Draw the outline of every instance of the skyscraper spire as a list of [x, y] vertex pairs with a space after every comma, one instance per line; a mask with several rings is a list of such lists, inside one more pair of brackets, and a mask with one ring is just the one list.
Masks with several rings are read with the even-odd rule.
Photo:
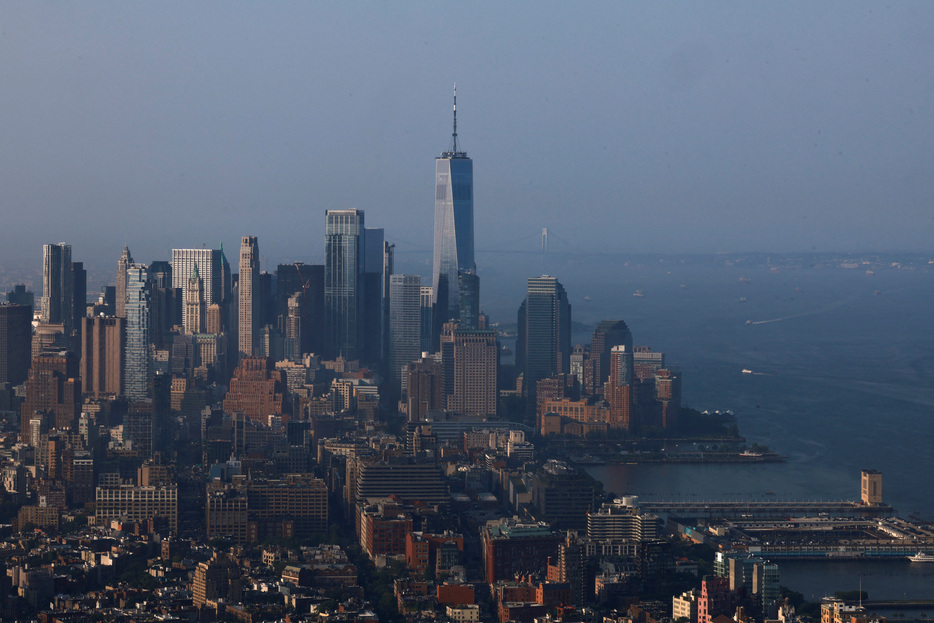
[[449, 150], [442, 152], [441, 158], [466, 158], [467, 156], [466, 152], [461, 151], [458, 145], [456, 105], [456, 82], [454, 86], [453, 126], [452, 137], [452, 141]]
[[125, 305], [126, 307], [126, 272], [129, 266], [133, 264], [134, 262], [126, 243], [118, 263], [115, 287], [115, 314], [117, 317], [126, 318]]
[[433, 314], [432, 343], [437, 346], [443, 324], [453, 318], [459, 318], [459, 272], [475, 271], [474, 250], [473, 196], [473, 172], [471, 158], [458, 146], [456, 111], [456, 83], [454, 84], [454, 98], [452, 143], [449, 151], [442, 152], [436, 163], [434, 241], [432, 279], [432, 302], [435, 307]]
[[453, 146], [452, 151], [456, 153], [458, 151], [457, 140], [457, 132], [456, 109], [456, 81], [454, 84], [454, 92], [453, 115], [453, 132], [452, 136], [453, 140]]

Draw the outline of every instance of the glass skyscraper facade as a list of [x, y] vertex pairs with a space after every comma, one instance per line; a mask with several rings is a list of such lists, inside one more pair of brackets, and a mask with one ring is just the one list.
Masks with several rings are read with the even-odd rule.
[[420, 303], [421, 279], [419, 275], [394, 274], [390, 278], [390, 307], [389, 318], [390, 346], [389, 353], [391, 376], [395, 384], [401, 382], [404, 366], [419, 359], [421, 352], [421, 307]]
[[529, 398], [534, 399], [536, 382], [569, 371], [571, 348], [571, 308], [564, 288], [556, 278], [547, 275], [528, 279], [527, 297], [520, 308], [518, 320], [517, 366], [524, 374], [524, 380]]
[[358, 359], [360, 344], [361, 301], [360, 278], [363, 258], [362, 235], [364, 227], [364, 214], [363, 210], [327, 210], [326, 216], [325, 275], [325, 308], [328, 357], [343, 356], [347, 360]]
[[148, 278], [148, 269], [145, 265], [133, 264], [126, 269], [126, 331], [125, 354], [124, 395], [128, 400], [144, 400], [148, 397], [152, 369], [149, 351], [150, 337], [150, 294]]
[[459, 314], [458, 272], [475, 270], [473, 202], [473, 178], [472, 161], [465, 152], [458, 149], [456, 123], [456, 93], [455, 89], [454, 124], [452, 147], [436, 159], [436, 180], [432, 287], [436, 310], [445, 316], [439, 320], [443, 322]]

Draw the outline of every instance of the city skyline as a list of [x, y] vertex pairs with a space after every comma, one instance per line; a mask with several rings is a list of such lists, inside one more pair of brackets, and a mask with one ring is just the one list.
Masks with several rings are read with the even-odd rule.
[[[238, 238], [245, 232], [278, 242], [283, 257], [260, 258], [263, 263], [323, 257], [321, 238], [293, 225], [328, 209], [366, 209], [382, 223], [403, 222], [407, 228], [389, 233], [400, 254], [430, 254], [432, 194], [429, 161], [449, 128], [450, 86], [456, 79], [461, 87], [465, 147], [478, 161], [477, 250], [537, 248], [542, 228], [549, 227], [553, 248], [643, 252], [927, 250], [934, 226], [926, 211], [932, 197], [930, 92], [924, 69], [933, 41], [924, 31], [934, 8], [915, 2], [880, 9], [869, 3], [814, 7], [707, 5], [689, 10], [662, 5], [646, 8], [606, 4], [589, 12], [547, 4], [529, 29], [521, 8], [371, 11], [353, 7], [228, 7], [221, 13], [179, 3], [170, 21], [146, 5], [110, 8], [105, 19], [67, 5], [9, 5], [0, 10], [10, 34], [0, 45], [8, 108], [2, 124], [7, 147], [1, 175], [6, 205], [0, 260], [7, 266], [49, 240], [66, 239], [95, 265], [102, 235], [129, 244], [138, 258], [156, 258], [169, 248]], [[457, 55], [423, 54], [443, 46], [440, 33]], [[147, 223], [145, 238], [133, 240], [139, 222]], [[466, 25], [454, 30], [439, 27], [451, 19]]]
[[[760, 621], [886, 623], [871, 610], [926, 596], [930, 582], [914, 563], [934, 562], [934, 503], [928, 494], [934, 460], [925, 443], [934, 399], [934, 343], [930, 337], [934, 176], [934, 82], [925, 70], [934, 52], [934, 4], [805, 4], [501, 5], [235, 5], [170, 1], [159, 5], [0, 5], [2, 116], [0, 251], [0, 306], [0, 519], [5, 527], [1, 618], [124, 618], [431, 621], [624, 620]], [[458, 136], [457, 85], [451, 127], [450, 84], [462, 85], [464, 146]], [[858, 606], [843, 600], [859, 581]]]

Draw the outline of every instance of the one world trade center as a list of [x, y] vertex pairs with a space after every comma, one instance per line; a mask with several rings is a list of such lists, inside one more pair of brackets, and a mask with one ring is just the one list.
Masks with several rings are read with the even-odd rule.
[[473, 189], [472, 161], [465, 152], [459, 150], [457, 139], [456, 106], [456, 84], [454, 94], [454, 121], [451, 148], [436, 159], [436, 190], [435, 199], [432, 292], [435, 333], [440, 334], [440, 324], [459, 315], [460, 298], [458, 277], [460, 273], [475, 273], [474, 246]]

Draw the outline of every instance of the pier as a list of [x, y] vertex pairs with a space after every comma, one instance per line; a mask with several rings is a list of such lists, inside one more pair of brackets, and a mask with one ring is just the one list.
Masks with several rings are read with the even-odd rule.
[[668, 501], [654, 502], [640, 501], [639, 507], [645, 511], [662, 516], [736, 520], [749, 519], [786, 519], [790, 517], [805, 517], [825, 515], [832, 517], [888, 517], [894, 515], [894, 509], [887, 504], [878, 504], [868, 505], [852, 501]]

